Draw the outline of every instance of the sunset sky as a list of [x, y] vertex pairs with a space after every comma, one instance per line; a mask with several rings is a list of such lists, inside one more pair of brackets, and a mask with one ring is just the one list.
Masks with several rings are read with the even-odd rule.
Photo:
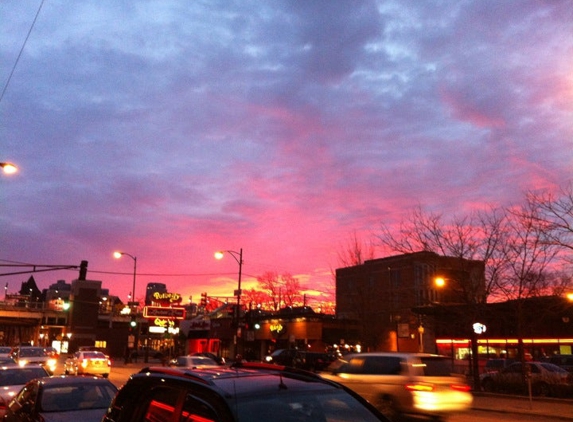
[[[88, 260], [88, 277], [126, 300], [132, 286], [133, 259], [114, 259], [114, 249], [137, 256], [136, 298], [143, 297], [146, 283], [159, 282], [197, 303], [202, 291], [214, 296], [231, 296], [237, 285], [238, 264], [230, 255], [221, 261], [213, 259], [215, 250], [243, 250], [243, 288], [253, 287], [256, 277], [267, 271], [293, 274], [317, 304], [334, 293], [332, 270], [340, 265], [337, 254], [355, 233], [364, 239], [379, 231], [381, 224], [396, 225], [417, 206], [449, 216], [485, 207], [519, 203], [529, 189], [557, 189], [573, 180], [573, 7], [570, 0], [532, 1], [269, 1], [225, 0], [193, 1], [45, 0], [32, 27], [42, 0], [3, 0], [0, 4], [0, 79], [3, 91], [0, 107], [0, 162], [15, 162], [21, 170], [13, 176], [0, 175], [0, 264], [75, 265]], [[33, 273], [41, 290], [58, 280], [73, 281], [78, 271]], [[0, 278], [14, 294], [31, 273]], [[2, 274], [14, 268], [0, 267]]]

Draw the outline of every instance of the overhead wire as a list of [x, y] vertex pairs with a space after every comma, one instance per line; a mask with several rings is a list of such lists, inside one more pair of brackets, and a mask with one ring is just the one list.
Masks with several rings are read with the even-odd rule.
[[28, 40], [37, 20], [45, 0], [41, 0], [41, 2], [35, 16], [33, 21], [29, 29], [26, 37], [23, 43], [15, 62], [13, 66], [0, 96], [0, 103], [4, 96], [10, 82], [14, 73], [18, 63], [21, 57]]

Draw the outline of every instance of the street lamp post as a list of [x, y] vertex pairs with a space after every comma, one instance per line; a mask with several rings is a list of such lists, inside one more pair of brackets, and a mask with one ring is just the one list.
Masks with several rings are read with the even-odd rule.
[[[132, 320], [132, 324], [134, 322], [137, 314], [137, 304], [135, 300], [136, 273], [137, 269], [137, 258], [129, 253], [117, 251], [112, 254], [117, 259], [121, 258], [121, 256], [126, 255], [133, 259], [134, 263], [132, 292], [130, 312]], [[125, 363], [129, 362], [131, 358], [129, 352], [130, 344], [133, 349], [137, 350], [137, 345], [136, 338], [133, 332], [128, 335], [125, 359]], [[128, 301], [128, 308], [130, 304]]]
[[136, 283], [137, 261], [137, 257], [125, 252], [121, 252], [117, 251], [118, 252], [114, 252], [114, 257], [117, 259], [122, 258], [120, 257], [124, 255], [128, 256], [133, 259], [134, 263], [133, 278], [133, 283], [131, 295], [132, 297], [132, 306], [135, 306], [135, 289]]
[[228, 253], [235, 259], [239, 266], [238, 277], [238, 287], [235, 295], [237, 298], [237, 303], [234, 315], [235, 325], [236, 332], [234, 336], [235, 342], [235, 348], [237, 343], [236, 340], [239, 329], [240, 306], [241, 294], [241, 286], [242, 266], [243, 262], [242, 255], [243, 250], [240, 248], [239, 252], [230, 250], [219, 251], [215, 252], [215, 258], [219, 260], [223, 258], [225, 253]]

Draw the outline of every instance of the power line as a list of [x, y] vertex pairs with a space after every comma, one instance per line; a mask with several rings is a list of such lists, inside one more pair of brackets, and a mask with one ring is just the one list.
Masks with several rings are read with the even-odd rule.
[[18, 63], [32, 31], [33, 27], [34, 27], [42, 7], [44, 3], [44, 0], [42, 0], [40, 4], [36, 14], [21, 48], [7, 80], [0, 96], [0, 102], [1, 102], [7, 89]]

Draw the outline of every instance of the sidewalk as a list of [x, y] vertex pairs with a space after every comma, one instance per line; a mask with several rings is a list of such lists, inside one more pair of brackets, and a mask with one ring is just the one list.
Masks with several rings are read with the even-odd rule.
[[533, 415], [555, 418], [556, 420], [573, 421], [573, 399], [564, 399], [542, 398], [535, 397], [530, 401], [529, 397], [524, 397], [474, 392], [474, 396], [473, 409], [484, 411], [504, 413], [517, 413], [524, 416]]

